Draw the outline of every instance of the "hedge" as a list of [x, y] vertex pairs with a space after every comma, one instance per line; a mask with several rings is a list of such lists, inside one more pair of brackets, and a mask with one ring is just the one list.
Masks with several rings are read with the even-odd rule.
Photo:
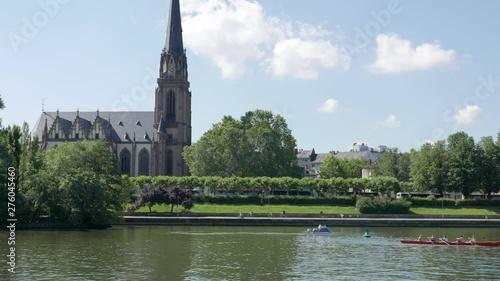
[[449, 199], [445, 199], [441, 198], [437, 199], [433, 196], [432, 195], [426, 198], [412, 197], [405, 199], [412, 203], [412, 207], [425, 207], [432, 208], [451, 207], [455, 207], [456, 205], [457, 200]]
[[361, 214], [408, 214], [410, 210], [411, 202], [403, 199], [401, 200], [396, 200], [388, 198], [376, 198], [358, 197], [356, 204], [356, 207]]
[[267, 196], [263, 198], [256, 196], [204, 196], [196, 194], [193, 199], [194, 199], [195, 204], [215, 204], [238, 205], [257, 205], [261, 204], [284, 205], [304, 205], [341, 206], [356, 206], [356, 197], [352, 196], [322, 197], [317, 198], [313, 197], [293, 196]]
[[433, 196], [430, 196], [426, 198], [413, 197], [405, 199], [412, 203], [412, 207], [425, 207], [429, 208], [454, 207], [500, 207], [500, 200], [476, 199], [457, 200], [449, 199], [445, 199], [441, 198], [437, 199]]
[[465, 200], [457, 200], [456, 202], [456, 206], [459, 207], [500, 207], [500, 200], [477, 199], [476, 199], [469, 199]]

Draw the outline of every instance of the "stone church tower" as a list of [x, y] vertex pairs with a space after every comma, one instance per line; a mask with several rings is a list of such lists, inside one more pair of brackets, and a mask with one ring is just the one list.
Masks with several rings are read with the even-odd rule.
[[152, 175], [182, 176], [188, 176], [188, 170], [182, 156], [183, 147], [191, 145], [191, 94], [189, 87], [186, 52], [183, 44], [180, 9], [179, 0], [171, 0], [170, 10], [165, 45], [161, 55], [158, 83], [155, 93], [154, 127], [156, 130], [156, 137], [153, 145], [152, 162], [153, 168]]

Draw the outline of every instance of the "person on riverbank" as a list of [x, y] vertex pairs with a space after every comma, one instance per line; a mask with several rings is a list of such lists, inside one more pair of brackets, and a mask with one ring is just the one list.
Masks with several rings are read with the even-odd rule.
[[284, 218], [286, 217], [286, 213], [285, 210], [282, 210], [281, 217], [285, 217]]

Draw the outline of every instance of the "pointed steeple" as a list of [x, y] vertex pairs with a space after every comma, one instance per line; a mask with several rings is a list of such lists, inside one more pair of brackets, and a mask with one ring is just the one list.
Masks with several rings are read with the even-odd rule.
[[166, 39], [165, 48], [165, 52], [169, 54], [183, 54], [184, 52], [182, 33], [181, 20], [180, 7], [179, 0], [171, 0], [170, 12], [168, 22]]

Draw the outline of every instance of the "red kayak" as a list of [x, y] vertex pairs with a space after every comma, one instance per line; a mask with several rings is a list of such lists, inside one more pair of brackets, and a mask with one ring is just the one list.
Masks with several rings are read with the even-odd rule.
[[430, 245], [434, 245], [455, 246], [481, 246], [496, 247], [500, 247], [500, 241], [479, 241], [473, 242], [469, 241], [463, 242], [450, 241], [446, 242], [442, 241], [433, 241], [435, 242], [430, 241], [408, 240], [400, 240], [401, 243], [406, 244], [415, 244]]

